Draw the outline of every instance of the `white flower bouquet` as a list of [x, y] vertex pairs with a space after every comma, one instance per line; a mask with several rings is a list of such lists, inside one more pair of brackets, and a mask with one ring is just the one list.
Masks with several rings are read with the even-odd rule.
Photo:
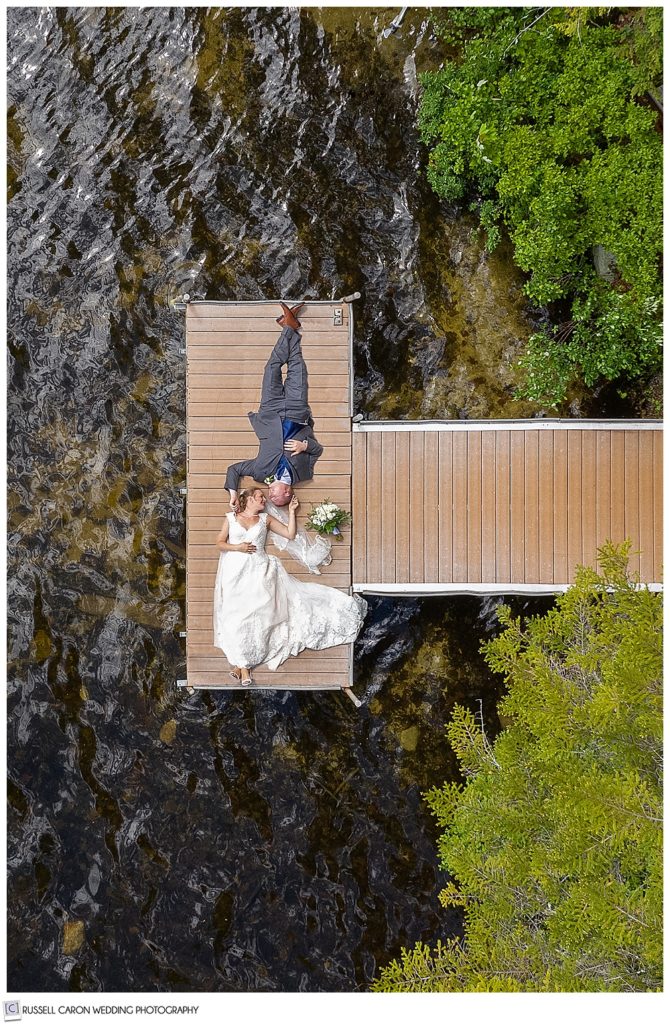
[[312, 529], [322, 535], [331, 535], [339, 541], [343, 540], [341, 528], [352, 520], [350, 513], [342, 509], [327, 498], [316, 506], [312, 505], [312, 509], [306, 521], [307, 528]]

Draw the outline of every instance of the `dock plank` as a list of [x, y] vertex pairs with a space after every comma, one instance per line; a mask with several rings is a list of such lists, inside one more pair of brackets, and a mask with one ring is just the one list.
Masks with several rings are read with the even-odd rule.
[[618, 500], [611, 502], [610, 515], [611, 541], [617, 545], [625, 540], [625, 522], [624, 518], [625, 504], [625, 476], [624, 467], [625, 453], [624, 449], [625, 437], [623, 431], [611, 431], [611, 437], [610, 470], [612, 495]]
[[[223, 406], [216, 408], [211, 408], [193, 403], [190, 408], [192, 425], [194, 433], [207, 429], [220, 432], [226, 436], [231, 436], [238, 432], [253, 431], [246, 411], [241, 407], [237, 411], [228, 406]], [[348, 416], [332, 410], [333, 414], [320, 417], [319, 424], [315, 423], [314, 431], [316, 438], [320, 441], [321, 434], [325, 432], [344, 434], [346, 444], [350, 445], [350, 421]], [[249, 408], [253, 409], [255, 403], [251, 403]]]
[[[356, 551], [365, 552], [367, 548], [367, 461], [366, 457], [367, 441], [367, 435], [359, 433], [353, 436], [353, 460], [357, 470], [352, 479], [352, 543]], [[367, 570], [365, 560], [354, 559], [352, 567], [354, 583], [362, 583], [366, 582]]]
[[539, 525], [542, 511], [539, 499], [539, 431], [529, 429], [525, 434], [524, 497], [525, 509], [524, 513], [526, 541], [525, 546], [525, 580], [529, 583], [538, 583], [540, 579], [539, 540]]
[[[296, 486], [296, 493], [302, 504], [306, 502], [313, 501], [323, 492], [331, 488], [348, 489], [347, 484], [349, 476], [344, 474], [324, 474], [309, 481], [304, 482]], [[209, 493], [217, 489], [221, 494], [222, 484], [220, 475], [208, 473], [196, 473], [191, 469], [192, 488], [197, 490], [204, 489]], [[228, 492], [224, 490], [222, 495], [223, 499], [228, 499]]]
[[624, 529], [626, 536], [632, 540], [632, 544], [629, 559], [629, 568], [632, 573], [640, 572], [640, 536], [639, 532], [640, 518], [640, 501], [638, 467], [639, 453], [639, 436], [637, 431], [628, 431], [624, 432], [624, 467], [625, 489], [624, 514]]
[[596, 443], [596, 544], [599, 548], [611, 537], [611, 511], [612, 503], [611, 480], [611, 431], [603, 430], [598, 432]]
[[[217, 450], [226, 446], [245, 446], [249, 451], [249, 445], [253, 445], [254, 434], [247, 419], [245, 427], [241, 419], [238, 426], [234, 429], [220, 426], [207, 428], [206, 423], [201, 423], [191, 428], [189, 449], [193, 451], [194, 447], [200, 447], [206, 451]], [[351, 434], [344, 431], [330, 431], [318, 430], [318, 436], [315, 429], [315, 434], [319, 443], [333, 457], [332, 448], [345, 448], [349, 453], [351, 448]], [[252, 452], [252, 456], [257, 451], [258, 445], [257, 440]], [[233, 461], [243, 461], [241, 457]]]
[[[217, 330], [189, 332], [189, 343], [193, 345], [197, 344], [224, 354], [228, 353], [237, 360], [240, 356], [256, 355], [260, 352], [269, 354], [277, 340], [280, 328], [275, 331], [271, 328], [254, 330], [245, 335], [242, 348], [239, 332], [232, 330], [227, 330], [223, 327]], [[309, 334], [308, 329], [304, 324], [301, 330], [303, 337], [302, 349], [306, 360], [316, 350], [321, 350], [325, 354], [340, 344], [344, 335], [348, 339], [348, 331], [345, 327], [336, 328], [332, 327]]]
[[568, 575], [568, 582], [573, 583], [577, 566], [583, 562], [582, 540], [582, 502], [581, 477], [582, 431], [568, 431]]
[[481, 582], [482, 571], [481, 556], [482, 526], [482, 432], [467, 433], [467, 563], [468, 579], [473, 582]]
[[[190, 385], [198, 389], [203, 388], [220, 393], [224, 392], [232, 398], [248, 400], [249, 394], [260, 394], [259, 381], [262, 377], [264, 364], [261, 360], [254, 367], [249, 369], [244, 362], [234, 376], [214, 366], [209, 369], [197, 367], [189, 373]], [[335, 399], [339, 400], [343, 389], [348, 388], [349, 376], [342, 370], [335, 368], [329, 371], [310, 370], [308, 377], [311, 398], [315, 400], [317, 392], [325, 393], [329, 391], [336, 392]]]
[[[218, 334], [225, 329], [225, 333], [232, 332], [243, 340], [246, 335], [258, 332], [258, 324], [262, 324], [264, 328], [267, 322], [266, 318], [249, 318], [242, 316], [230, 316], [216, 317], [210, 316], [193, 318], [191, 329], [192, 334], [204, 332]], [[331, 331], [333, 327], [333, 317], [312, 317], [306, 316], [301, 318], [302, 330], [309, 335], [313, 332]]]
[[424, 582], [437, 582], [439, 578], [439, 477], [440, 473], [439, 456], [439, 437], [437, 433], [427, 432], [424, 437], [423, 509], [423, 518], [422, 529], [424, 537]]
[[510, 493], [510, 431], [498, 431], [494, 433], [495, 439], [495, 559], [495, 582], [509, 582], [511, 578], [511, 564], [510, 560], [511, 548]]
[[[240, 399], [227, 392], [217, 395], [216, 390], [202, 389], [197, 398], [190, 401], [190, 413], [194, 420], [200, 417], [223, 417], [228, 418], [247, 417], [249, 412], [259, 405], [259, 396], [251, 404], [248, 400]], [[343, 388], [344, 396], [340, 402], [325, 400], [321, 403], [321, 420], [326, 422], [331, 429], [338, 429], [349, 430], [350, 424], [348, 413], [349, 403]], [[341, 421], [340, 425], [330, 424], [331, 419]], [[310, 395], [312, 401], [319, 401], [314, 396]]]
[[246, 688], [234, 683], [228, 673], [209, 673], [193, 667], [188, 685], [200, 689], [224, 689], [245, 692], [256, 689], [295, 690], [337, 690], [342, 688], [341, 680], [341, 672], [330, 674], [326, 673], [302, 676], [291, 671], [285, 663], [276, 673], [258, 670], [254, 672], [254, 684]]
[[[190, 471], [196, 476], [207, 475], [218, 477], [220, 485], [223, 484], [228, 466], [236, 461], [241, 461], [253, 458], [255, 453], [251, 445], [245, 451], [233, 452], [228, 456], [220, 450], [216, 454], [206, 455], [207, 449], [192, 448], [189, 454]], [[337, 476], [348, 480], [350, 476], [349, 460], [345, 456], [342, 460], [325, 458], [326, 454], [333, 455], [332, 451], [327, 453], [324, 449], [324, 454], [317, 462], [317, 470], [320, 468], [324, 476]], [[315, 471], [314, 484], [320, 484], [321, 474]], [[346, 454], [346, 449], [341, 450]]]
[[539, 582], [551, 582], [554, 578], [554, 538], [553, 521], [554, 499], [553, 471], [554, 463], [554, 431], [540, 431], [538, 435], [538, 536]]
[[483, 432], [481, 436], [481, 576], [482, 582], [494, 582], [496, 578], [496, 506], [495, 495], [496, 473], [496, 440], [494, 432]]
[[660, 430], [654, 432], [653, 459], [653, 511], [654, 533], [654, 560], [653, 581], [661, 582], [663, 574], [663, 435]]
[[[226, 358], [225, 351], [210, 347], [191, 349], [188, 353], [188, 361], [191, 378], [195, 384], [201, 376], [217, 375], [225, 380], [225, 386], [238, 379], [235, 371], [240, 370], [241, 387], [248, 384], [251, 392], [258, 395], [259, 385], [267, 359], [268, 352], [255, 351], [233, 362]], [[311, 352], [308, 370], [310, 384], [314, 378], [323, 378], [333, 374], [339, 377], [350, 376], [349, 355], [343, 352], [339, 358], [335, 350], [330, 352], [321, 349]]]
[[396, 579], [395, 551], [396, 545], [395, 503], [384, 500], [384, 496], [393, 492], [396, 473], [395, 458], [395, 434], [385, 431], [381, 436], [382, 447], [381, 456], [381, 492], [380, 496], [382, 508], [381, 517], [381, 582], [394, 583]]
[[441, 431], [438, 435], [439, 481], [439, 582], [450, 583], [452, 579], [453, 539], [452, 533], [453, 525], [452, 486], [453, 473], [452, 462], [452, 434]]
[[[201, 660], [202, 667], [215, 670], [222, 666], [227, 669], [227, 663], [220, 650], [213, 645], [211, 623], [194, 630], [193, 649], [197, 651], [202, 659], [208, 658], [208, 662]], [[329, 670], [336, 664], [346, 664], [346, 647], [344, 656], [339, 654], [339, 648], [328, 648], [321, 651], [309, 650], [303, 651], [300, 656], [301, 665], [312, 669], [327, 666]]]
[[422, 582], [424, 578], [424, 549], [425, 545], [424, 522], [424, 504], [423, 481], [425, 471], [424, 456], [424, 432], [414, 431], [410, 433], [409, 515], [410, 523], [409, 545], [410, 567], [410, 582]]
[[[194, 300], [188, 304], [189, 327], [196, 332], [205, 320], [212, 319], [220, 322], [224, 325], [239, 320], [248, 323], [258, 322], [263, 330], [270, 324], [274, 325], [278, 313], [278, 302], [270, 300], [233, 303], [225, 301]], [[304, 331], [319, 323], [328, 321], [328, 326], [332, 325], [334, 309], [341, 309], [344, 326], [348, 325], [350, 314], [349, 305], [332, 301], [306, 303], [300, 314], [300, 320]], [[291, 306], [302, 300], [284, 299]]]
[[594, 431], [587, 430], [582, 432], [582, 457], [581, 461], [582, 469], [581, 489], [582, 511], [582, 552], [583, 564], [596, 569], [597, 563], [596, 525], [597, 489], [596, 435]]
[[452, 487], [453, 505], [452, 522], [453, 526], [452, 571], [452, 578], [455, 583], [468, 581], [468, 537], [467, 533], [468, 523], [467, 510], [468, 490], [467, 469], [467, 445], [468, 441], [467, 432], [455, 433], [452, 437]]
[[395, 433], [395, 446], [396, 477], [394, 490], [395, 496], [396, 554], [396, 583], [408, 583], [410, 577], [409, 546], [410, 528], [409, 505], [410, 499], [409, 482], [410, 478], [409, 433]]
[[[551, 517], [553, 529], [553, 583], [560, 585], [567, 584], [569, 575], [568, 566], [568, 458], [567, 431], [555, 430], [553, 434], [553, 508]], [[547, 509], [547, 518], [550, 518]]]
[[381, 488], [382, 479], [381, 470], [381, 433], [372, 433], [367, 436], [367, 467], [366, 476], [367, 494], [366, 507], [367, 529], [367, 581], [380, 581], [381, 569], [381, 544], [382, 540], [381, 525], [381, 519], [383, 508], [383, 502]]
[[510, 432], [510, 509], [511, 531], [511, 580], [526, 581], [525, 547], [526, 536], [525, 521], [525, 442], [524, 431]]
[[649, 580], [653, 578], [654, 568], [654, 519], [653, 478], [654, 438], [652, 432], [640, 432], [639, 438], [638, 480], [639, 500], [640, 567], [640, 575], [643, 580]]

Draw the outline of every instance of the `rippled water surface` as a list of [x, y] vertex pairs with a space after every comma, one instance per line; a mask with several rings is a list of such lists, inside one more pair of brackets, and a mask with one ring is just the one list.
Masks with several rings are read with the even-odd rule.
[[365, 415], [394, 417], [530, 415], [536, 409], [513, 400], [514, 360], [533, 323], [507, 255], [487, 256], [470, 218], [438, 204], [425, 185], [425, 157], [414, 128], [419, 73], [443, 59], [421, 10], [409, 14], [399, 35], [383, 42], [380, 31], [397, 9], [12, 8], [8, 11], [10, 183], [9, 279], [10, 795], [9, 986], [14, 991], [353, 991], [366, 989], [380, 964], [418, 938], [430, 942], [459, 928], [440, 908], [435, 832], [420, 791], [457, 773], [442, 732], [454, 700], [482, 706], [492, 729], [499, 683], [486, 672], [477, 647], [495, 628], [495, 602], [464, 598], [395, 602], [375, 598], [357, 649], [356, 689], [366, 702], [360, 711], [335, 693], [177, 693], [174, 681], [183, 674], [184, 529], [180, 487], [185, 471], [183, 322], [169, 301], [186, 290], [195, 298], [252, 299], [273, 296], [329, 298], [357, 289], [356, 404]]

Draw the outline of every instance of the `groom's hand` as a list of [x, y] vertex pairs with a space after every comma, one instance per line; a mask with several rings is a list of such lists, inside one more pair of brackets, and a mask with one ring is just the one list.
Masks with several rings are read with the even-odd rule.
[[230, 508], [237, 513], [239, 510], [239, 503], [236, 492], [231, 492], [230, 503]]
[[302, 441], [290, 440], [284, 443], [284, 449], [294, 454], [306, 451], [308, 446], [307, 441]]

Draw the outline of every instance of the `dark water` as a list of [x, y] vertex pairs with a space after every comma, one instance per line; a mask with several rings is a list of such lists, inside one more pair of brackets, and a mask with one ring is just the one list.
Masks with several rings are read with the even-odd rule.
[[395, 602], [375, 598], [357, 650], [356, 689], [367, 703], [359, 712], [340, 695], [276, 693], [185, 695], [174, 687], [183, 667], [184, 531], [180, 488], [185, 473], [183, 324], [168, 302], [179, 294], [224, 299], [278, 296], [329, 298], [358, 289], [356, 360], [358, 409], [371, 416], [532, 415], [537, 409], [513, 400], [514, 360], [533, 322], [505, 253], [488, 258], [469, 218], [438, 204], [424, 184], [424, 155], [414, 129], [418, 72], [442, 59], [420, 10], [409, 16], [400, 35], [382, 43], [379, 32], [397, 9], [13, 9], [8, 10], [10, 182], [9, 233], [9, 835], [9, 984], [11, 991], [353, 991], [366, 989], [379, 966], [404, 945], [453, 933], [460, 923], [440, 909], [435, 833], [420, 791], [457, 773], [442, 731], [454, 700], [482, 706], [492, 729], [500, 683], [488, 675], [477, 647], [495, 628], [495, 602], [464, 598]]

